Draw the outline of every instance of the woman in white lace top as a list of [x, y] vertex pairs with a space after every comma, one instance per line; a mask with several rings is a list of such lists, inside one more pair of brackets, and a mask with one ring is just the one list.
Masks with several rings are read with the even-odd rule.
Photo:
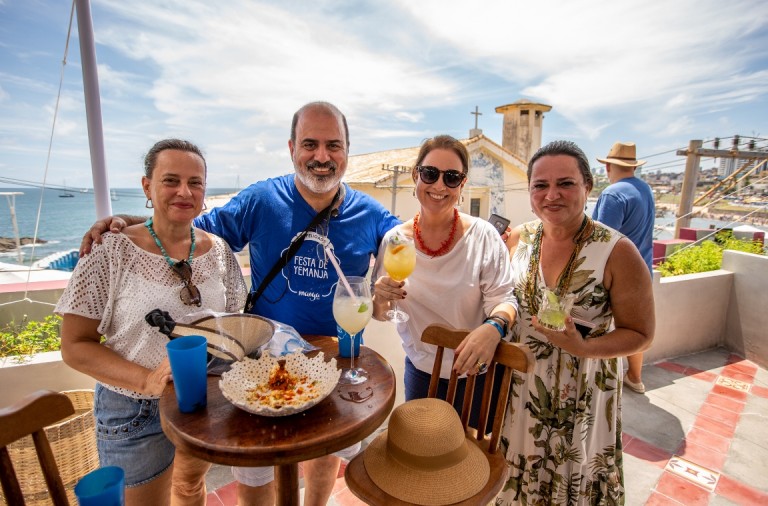
[[95, 411], [100, 464], [121, 466], [126, 472], [126, 505], [169, 504], [172, 493], [176, 504], [205, 504], [205, 475], [210, 465], [174, 449], [160, 427], [158, 399], [172, 375], [165, 348], [168, 338], [145, 321], [145, 314], [156, 308], [169, 312], [174, 319], [204, 309], [220, 312], [237, 312], [244, 304], [245, 286], [237, 261], [228, 246], [219, 238], [192, 227], [192, 221], [203, 209], [207, 165], [198, 147], [186, 141], [167, 139], [156, 143], [147, 154], [142, 186], [153, 214], [145, 223], [125, 228], [122, 234], [105, 234], [89, 255], [81, 258], [55, 311], [62, 316], [62, 355], [68, 366], [96, 378]]

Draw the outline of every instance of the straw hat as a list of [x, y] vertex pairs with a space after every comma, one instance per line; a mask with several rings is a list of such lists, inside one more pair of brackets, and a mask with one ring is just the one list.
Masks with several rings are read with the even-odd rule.
[[609, 163], [627, 167], [637, 167], [646, 163], [646, 161], [636, 159], [636, 147], [635, 143], [616, 142], [611, 148], [606, 158], [605, 159], [597, 158], [598, 161], [605, 164]]
[[488, 461], [482, 450], [466, 438], [459, 416], [450, 404], [440, 399], [427, 398], [409, 401], [400, 405], [392, 412], [387, 430], [370, 443], [364, 453], [364, 462], [367, 473], [376, 485], [389, 494], [401, 500], [422, 505], [445, 505], [465, 500], [480, 491], [487, 483], [490, 471]]

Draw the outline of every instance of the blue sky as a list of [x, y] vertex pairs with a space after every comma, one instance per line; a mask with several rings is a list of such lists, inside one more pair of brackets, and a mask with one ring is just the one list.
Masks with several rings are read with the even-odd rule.
[[[292, 113], [305, 102], [321, 99], [336, 103], [349, 118], [352, 155], [419, 144], [424, 138], [444, 132], [464, 139], [474, 124], [473, 109], [480, 107], [479, 127], [492, 139], [501, 142], [502, 117], [493, 109], [523, 98], [552, 105], [544, 124], [544, 142], [560, 138], [576, 141], [592, 159], [604, 156], [615, 140], [635, 141], [649, 168], [671, 166], [682, 171], [684, 160], [673, 153], [691, 140], [740, 135], [768, 138], [768, 3], [763, 0], [688, 0], [662, 1], [542, 0], [537, 2], [471, 0], [299, 1], [229, 0], [218, 2], [190, 0], [92, 0], [109, 183], [114, 187], [139, 187], [143, 154], [156, 140], [173, 135], [197, 142], [207, 154], [210, 187], [232, 187], [292, 171], [287, 144]], [[47, 177], [45, 168], [72, 4], [64, 0], [0, 0], [0, 175], [57, 185], [92, 187], [77, 26], [73, 25]]]

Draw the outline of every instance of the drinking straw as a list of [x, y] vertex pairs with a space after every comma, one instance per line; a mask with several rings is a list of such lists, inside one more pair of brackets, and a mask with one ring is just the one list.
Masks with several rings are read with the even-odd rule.
[[357, 303], [357, 298], [352, 289], [348, 281], [344, 275], [333, 253], [330, 249], [328, 245], [325, 245], [324, 248], [326, 252], [328, 257], [336, 270], [339, 277], [342, 282], [346, 288], [352, 299]]

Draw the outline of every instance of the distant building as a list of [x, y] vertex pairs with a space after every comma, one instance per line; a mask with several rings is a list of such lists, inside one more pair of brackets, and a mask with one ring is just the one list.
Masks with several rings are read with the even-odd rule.
[[[520, 100], [512, 104], [497, 107], [496, 112], [504, 114], [503, 137], [501, 145], [483, 135], [481, 129], [471, 129], [469, 137], [460, 141], [467, 147], [470, 157], [469, 177], [463, 193], [464, 199], [459, 207], [462, 212], [486, 219], [493, 213], [501, 215], [511, 220], [513, 226], [535, 218], [531, 211], [527, 186], [527, 160], [541, 145], [544, 113], [550, 111], [552, 106]], [[419, 145], [380, 152], [350, 156], [345, 180], [351, 187], [369, 194], [403, 220], [410, 219], [418, 210], [418, 202], [413, 196], [414, 183], [410, 172], [419, 150]]]

